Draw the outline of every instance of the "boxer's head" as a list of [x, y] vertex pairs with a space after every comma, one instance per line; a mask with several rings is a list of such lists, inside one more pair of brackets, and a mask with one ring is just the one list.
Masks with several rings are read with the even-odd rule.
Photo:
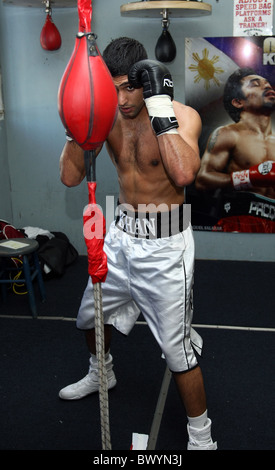
[[114, 77], [127, 75], [132, 65], [139, 61], [147, 58], [147, 53], [143, 45], [137, 40], [125, 37], [120, 37], [110, 42], [103, 52], [102, 56], [113, 78]]
[[255, 75], [255, 71], [253, 69], [246, 67], [248, 68], [242, 68], [238, 69], [233, 73], [229, 77], [225, 85], [223, 101], [225, 109], [233, 120], [234, 122], [239, 122], [242, 109], [235, 106], [231, 103], [235, 98], [240, 100], [245, 98], [242, 91], [242, 79], [249, 75]]

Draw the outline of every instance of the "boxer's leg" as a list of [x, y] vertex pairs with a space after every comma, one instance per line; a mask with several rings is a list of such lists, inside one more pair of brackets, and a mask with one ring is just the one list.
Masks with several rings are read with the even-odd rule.
[[[208, 450], [215, 450], [217, 446], [211, 439], [211, 422], [207, 416], [206, 400], [203, 377], [194, 352], [194, 346], [201, 348], [201, 338], [197, 334], [195, 338], [191, 328], [193, 312], [192, 292], [193, 284], [194, 258], [194, 242], [191, 227], [183, 232], [169, 238], [144, 241], [136, 240], [131, 243], [136, 246], [136, 260], [132, 254], [131, 285], [134, 299], [142, 312], [152, 332], [160, 346], [168, 366], [172, 372], [182, 401], [189, 419], [188, 426], [189, 441], [187, 449]], [[196, 420], [192, 421], [195, 416]]]
[[205, 393], [203, 377], [199, 365], [192, 370], [180, 373], [173, 373], [173, 377], [179, 391], [180, 396], [185, 408], [188, 417], [194, 417], [199, 416], [205, 412], [206, 408], [206, 397]]
[[[117, 230], [113, 225], [110, 229], [108, 234], [105, 239], [104, 250], [107, 256], [108, 262], [108, 273], [106, 281], [102, 285], [102, 297], [105, 327], [105, 361], [107, 373], [108, 385], [109, 390], [116, 385], [116, 379], [114, 374], [112, 357], [109, 351], [111, 340], [111, 333], [112, 325], [124, 334], [127, 335], [133, 326], [140, 313], [139, 309], [132, 300], [129, 291], [127, 266], [128, 269], [127, 257], [123, 256], [123, 241], [125, 234], [119, 230], [117, 234]], [[77, 319], [77, 327], [84, 331], [88, 348], [91, 355], [90, 357], [88, 374], [81, 380], [62, 389], [59, 393], [60, 398], [70, 400], [75, 400], [86, 396], [99, 390], [98, 373], [98, 367], [96, 355], [94, 321], [94, 301], [93, 284], [89, 278], [81, 303]], [[109, 245], [112, 245], [110, 250]]]
[[[85, 331], [85, 336], [88, 349], [90, 353], [96, 355], [96, 347], [95, 328], [88, 330]], [[110, 325], [104, 325], [104, 336], [105, 354], [109, 351], [111, 343], [112, 331], [112, 326]]]

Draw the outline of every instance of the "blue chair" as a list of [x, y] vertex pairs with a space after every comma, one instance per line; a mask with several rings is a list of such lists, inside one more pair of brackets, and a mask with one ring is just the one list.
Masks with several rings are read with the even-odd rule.
[[[2, 290], [4, 301], [6, 298], [6, 285], [14, 283], [18, 284], [20, 283], [25, 284], [29, 299], [29, 303], [33, 318], [37, 318], [37, 311], [33, 284], [33, 280], [37, 278], [42, 301], [46, 300], [45, 288], [37, 252], [39, 245], [36, 240], [25, 238], [13, 238], [15, 239], [0, 240], [0, 284], [2, 284]], [[11, 258], [20, 258], [22, 261], [22, 266], [17, 267], [11, 262]], [[22, 271], [24, 277], [11, 276], [10, 272], [17, 272]]]

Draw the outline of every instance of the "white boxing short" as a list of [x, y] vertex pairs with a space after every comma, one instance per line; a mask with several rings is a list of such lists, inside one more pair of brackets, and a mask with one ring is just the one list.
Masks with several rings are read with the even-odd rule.
[[[130, 332], [141, 312], [160, 347], [170, 370], [174, 372], [183, 372], [194, 368], [198, 363], [193, 349], [200, 353], [202, 346], [202, 341], [200, 337], [191, 327], [193, 313], [192, 294], [194, 267], [194, 243], [193, 232], [190, 224], [182, 231], [168, 237], [144, 238], [127, 233], [118, 220], [112, 223], [104, 242], [104, 248], [108, 261], [108, 274], [105, 282], [101, 284], [102, 288], [102, 295], [104, 323], [113, 325], [117, 330], [126, 335]], [[93, 284], [90, 277], [82, 299], [77, 319], [77, 327], [84, 330], [95, 328]]]

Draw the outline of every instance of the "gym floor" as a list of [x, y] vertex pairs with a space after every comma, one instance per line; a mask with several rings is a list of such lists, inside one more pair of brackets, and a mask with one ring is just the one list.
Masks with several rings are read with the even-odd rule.
[[[88, 371], [88, 355], [83, 336], [75, 327], [75, 319], [82, 294], [87, 282], [87, 257], [80, 257], [73, 265], [69, 266], [63, 276], [45, 281], [47, 300], [41, 304], [37, 293], [38, 319], [32, 319], [29, 309], [27, 295], [17, 295], [10, 292], [5, 304], [0, 297], [1, 377], [0, 394], [1, 425], [0, 450], [102, 450], [98, 394], [91, 395], [79, 401], [67, 402], [58, 398], [59, 389], [83, 377]], [[274, 335], [275, 331], [274, 272], [274, 263], [196, 260], [194, 300], [195, 309], [193, 326], [204, 339], [204, 350], [200, 363], [203, 371], [208, 401], [209, 416], [212, 420], [212, 432], [220, 450], [275, 450], [274, 362], [275, 356]], [[130, 450], [133, 432], [149, 435], [152, 450], [161, 451], [185, 451], [187, 443], [186, 417], [173, 381], [169, 375], [159, 349], [141, 315], [135, 327], [127, 338], [114, 331], [112, 349], [115, 371], [118, 381], [117, 386], [109, 392], [109, 406], [111, 441], [113, 451]], [[165, 381], [166, 387], [165, 394], [162, 387]]]

